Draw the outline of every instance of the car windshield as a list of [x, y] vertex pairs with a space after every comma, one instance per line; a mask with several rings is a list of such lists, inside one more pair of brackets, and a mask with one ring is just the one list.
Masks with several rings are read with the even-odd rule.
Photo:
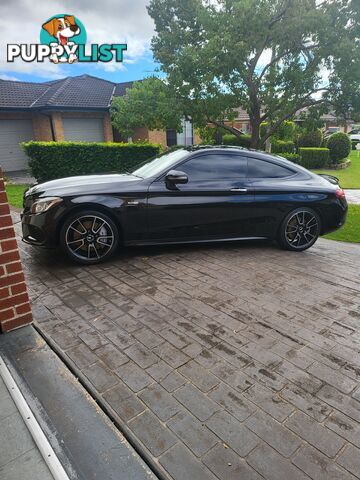
[[189, 151], [183, 149], [179, 149], [169, 153], [164, 153], [155, 157], [155, 158], [148, 160], [131, 172], [132, 175], [138, 176], [142, 178], [148, 178], [153, 177], [159, 175], [163, 171], [169, 169], [174, 165], [189, 155]]

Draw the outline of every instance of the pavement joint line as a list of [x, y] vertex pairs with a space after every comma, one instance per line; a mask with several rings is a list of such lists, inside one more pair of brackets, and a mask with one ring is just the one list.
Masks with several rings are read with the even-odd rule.
[[55, 480], [69, 480], [68, 476], [40, 426], [20, 390], [1, 356], [0, 357], [0, 376], [3, 380], [24, 421], [25, 424], [28, 429], [46, 464]]
[[156, 477], [160, 480], [171, 480], [167, 473], [162, 468], [158, 462], [154, 461], [151, 455], [142, 445], [126, 424], [118, 416], [114, 414], [113, 410], [96, 390], [91, 383], [75, 364], [47, 333], [34, 321], [33, 327], [44, 340], [50, 348], [66, 366], [105, 414], [120, 432], [135, 451]]

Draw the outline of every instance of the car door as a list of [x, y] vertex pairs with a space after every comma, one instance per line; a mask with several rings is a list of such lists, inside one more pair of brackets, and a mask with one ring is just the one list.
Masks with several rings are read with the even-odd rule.
[[255, 235], [262, 237], [273, 237], [276, 233], [280, 223], [293, 204], [296, 207], [295, 195], [298, 200], [299, 190], [299, 186], [297, 180], [297, 172], [289, 167], [277, 163], [267, 159], [256, 158], [248, 156], [248, 176], [253, 188], [254, 196], [253, 221], [256, 228]]
[[148, 204], [148, 216], [149, 240], [156, 241], [185, 241], [243, 237], [252, 235], [251, 214], [254, 196], [251, 184], [247, 177], [247, 158], [240, 154], [220, 152], [216, 153], [200, 152], [174, 168], [188, 175], [188, 183], [179, 185], [169, 185], [165, 180], [165, 175], [152, 183], [149, 189]]

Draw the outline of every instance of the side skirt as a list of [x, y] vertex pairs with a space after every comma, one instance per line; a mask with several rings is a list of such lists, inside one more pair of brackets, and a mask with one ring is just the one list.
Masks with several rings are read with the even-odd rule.
[[269, 239], [269, 237], [262, 237], [250, 236], [248, 237], [243, 237], [221, 238], [217, 239], [195, 240], [197, 239], [189, 240], [162, 241], [146, 241], [126, 242], [125, 245], [128, 246], [134, 246], [157, 245], [172, 245], [189, 244], [193, 244], [216, 243], [241, 241], [264, 240]]

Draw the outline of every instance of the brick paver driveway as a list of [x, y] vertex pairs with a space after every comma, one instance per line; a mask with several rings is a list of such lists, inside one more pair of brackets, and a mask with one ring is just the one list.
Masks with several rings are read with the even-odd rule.
[[178, 480], [213, 479], [240, 480], [264, 478], [274, 480], [323, 479], [360, 479], [360, 246], [320, 240], [309, 252], [301, 254], [281, 251], [270, 245], [243, 245], [135, 249], [118, 256], [113, 262], [88, 268], [71, 265], [60, 255], [35, 250], [22, 244], [22, 250], [36, 318], [39, 325], [77, 365], [168, 477]]

